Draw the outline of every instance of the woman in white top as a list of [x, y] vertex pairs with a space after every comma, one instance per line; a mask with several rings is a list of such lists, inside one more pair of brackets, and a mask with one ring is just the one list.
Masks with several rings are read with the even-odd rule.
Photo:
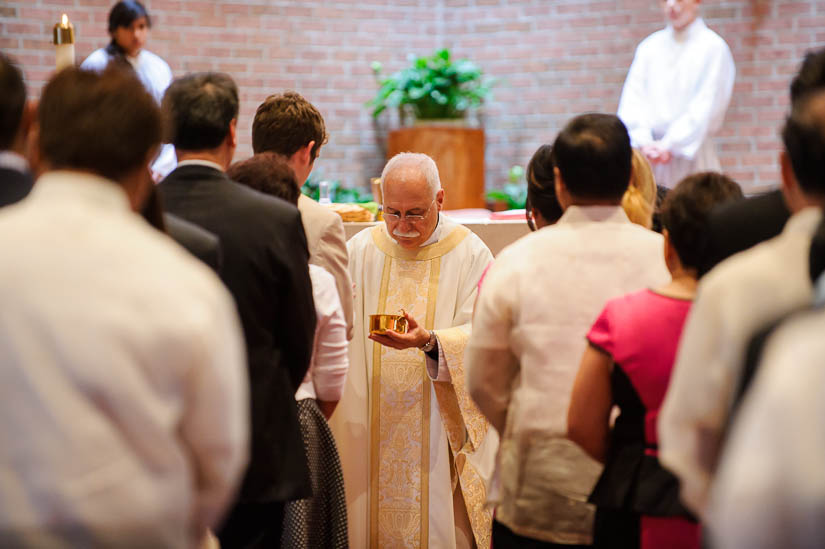
[[[146, 9], [141, 2], [134, 0], [124, 0], [116, 3], [110, 11], [108, 18], [108, 31], [112, 39], [108, 46], [96, 50], [83, 61], [80, 68], [97, 71], [102, 71], [112, 62], [131, 67], [135, 72], [145, 87], [159, 104], [166, 89], [172, 81], [172, 73], [168, 64], [160, 57], [144, 48], [151, 28], [151, 19]], [[162, 178], [174, 169], [176, 162], [174, 146], [167, 144], [162, 147], [160, 154], [152, 166], [156, 176]]]

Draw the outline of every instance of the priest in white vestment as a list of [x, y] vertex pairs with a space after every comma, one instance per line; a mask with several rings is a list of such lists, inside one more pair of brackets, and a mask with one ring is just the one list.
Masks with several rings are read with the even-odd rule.
[[720, 171], [720, 164], [711, 140], [712, 135], [720, 129], [731, 97], [735, 75], [735, 66], [729, 47], [720, 36], [708, 28], [698, 15], [700, 0], [667, 0], [662, 2], [669, 26], [645, 38], [637, 48], [624, 85], [617, 114], [628, 128], [633, 147], [641, 149], [653, 166], [657, 184], [672, 188], [688, 174], [703, 171]]
[[[385, 223], [365, 230], [348, 241], [349, 267], [355, 287], [355, 334], [350, 346], [350, 369], [344, 394], [331, 420], [343, 465], [349, 517], [350, 546], [354, 548], [377, 547], [434, 548], [489, 547], [492, 513], [485, 505], [485, 483], [492, 472], [498, 439], [465, 390], [463, 359], [478, 282], [493, 257], [484, 243], [471, 231], [440, 214], [444, 198], [435, 164], [426, 154], [401, 153], [389, 161], [382, 173]], [[398, 312], [403, 309], [410, 323], [406, 334], [369, 335], [369, 314]]]

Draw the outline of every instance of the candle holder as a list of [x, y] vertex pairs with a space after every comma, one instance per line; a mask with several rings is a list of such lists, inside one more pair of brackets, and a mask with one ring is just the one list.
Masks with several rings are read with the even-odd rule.
[[53, 29], [53, 43], [56, 48], [56, 68], [58, 71], [68, 66], [73, 66], [75, 61], [75, 54], [74, 49], [75, 37], [74, 28], [69, 20], [67, 15], [63, 14], [60, 22], [56, 24]]

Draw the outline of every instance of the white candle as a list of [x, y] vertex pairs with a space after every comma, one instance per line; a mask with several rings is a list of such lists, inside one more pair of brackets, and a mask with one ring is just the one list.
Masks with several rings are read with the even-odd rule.
[[70, 23], [67, 15], [63, 14], [60, 23], [54, 25], [53, 40], [56, 50], [56, 69], [59, 71], [68, 66], [74, 66], [75, 62], [74, 31], [73, 25]]

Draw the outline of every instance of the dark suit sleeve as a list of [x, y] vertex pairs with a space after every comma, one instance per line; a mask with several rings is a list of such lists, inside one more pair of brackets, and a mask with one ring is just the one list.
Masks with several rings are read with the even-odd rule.
[[288, 373], [292, 385], [293, 393], [299, 387], [308, 369], [312, 352], [316, 322], [316, 316], [308, 265], [309, 256], [306, 238], [299, 213], [296, 210], [287, 235], [282, 240], [286, 251], [282, 257], [286, 290], [283, 294], [282, 319], [280, 323], [282, 362]]

